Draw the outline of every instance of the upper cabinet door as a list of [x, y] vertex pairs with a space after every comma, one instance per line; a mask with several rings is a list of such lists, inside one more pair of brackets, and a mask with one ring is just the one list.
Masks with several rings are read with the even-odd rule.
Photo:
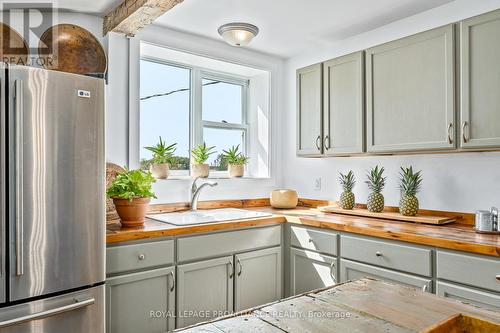
[[323, 152], [322, 143], [323, 139], [322, 134], [322, 64], [317, 64], [297, 70], [297, 156], [320, 156]]
[[500, 11], [496, 11], [468, 19], [461, 22], [461, 42], [460, 46], [461, 52], [461, 127], [460, 140], [462, 148], [487, 148], [500, 147], [500, 22]]
[[325, 62], [323, 66], [324, 109], [324, 135], [323, 142], [325, 155], [345, 155], [355, 153], [362, 153], [364, 148], [364, 73], [363, 50]]
[[368, 49], [366, 53], [367, 142], [367, 151], [372, 152], [389, 152], [451, 149], [456, 147], [453, 133], [455, 126], [454, 115], [455, 111], [454, 80], [454, 25], [449, 25]]

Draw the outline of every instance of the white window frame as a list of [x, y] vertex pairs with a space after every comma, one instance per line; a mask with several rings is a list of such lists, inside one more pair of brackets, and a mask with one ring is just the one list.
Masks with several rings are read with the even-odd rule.
[[[249, 136], [250, 130], [250, 126], [248, 121], [249, 103], [249, 87], [250, 79], [245, 77], [231, 74], [223, 73], [203, 68], [151, 57], [140, 56], [140, 61], [147, 61], [190, 70], [190, 79], [189, 130], [189, 149], [203, 143], [203, 129], [207, 128], [231, 130], [238, 130], [243, 132], [243, 146], [240, 148], [243, 154], [249, 156], [250, 146], [250, 140]], [[203, 79], [215, 80], [223, 82], [242, 86], [242, 103], [241, 107], [242, 117], [242, 123], [227, 123], [203, 120], [202, 99], [202, 83]], [[174, 177], [190, 175], [190, 170], [171, 170], [170, 174]], [[227, 171], [216, 171], [210, 170], [211, 177], [227, 177]], [[217, 147], [217, 154], [221, 153]]]

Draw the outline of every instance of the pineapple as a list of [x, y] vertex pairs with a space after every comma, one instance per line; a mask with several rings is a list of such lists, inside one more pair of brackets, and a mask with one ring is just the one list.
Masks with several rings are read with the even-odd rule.
[[368, 185], [368, 187], [371, 191], [367, 201], [367, 209], [371, 212], [379, 212], [383, 211], [384, 207], [384, 197], [381, 192], [385, 186], [386, 178], [387, 177], [383, 177], [384, 168], [374, 167], [367, 176], [368, 180], [364, 182]]
[[339, 178], [342, 188], [343, 186], [343, 191], [340, 197], [340, 201], [339, 202], [342, 209], [353, 209], [355, 205], [355, 196], [352, 190], [355, 184], [355, 178], [353, 172], [349, 171], [347, 175], [341, 173]]
[[419, 207], [419, 203], [416, 195], [420, 189], [422, 180], [421, 175], [421, 171], [414, 173], [411, 165], [409, 168], [405, 168], [401, 167], [400, 180], [400, 189], [402, 193], [399, 205], [399, 210], [402, 215], [409, 216], [415, 216], [418, 212]]

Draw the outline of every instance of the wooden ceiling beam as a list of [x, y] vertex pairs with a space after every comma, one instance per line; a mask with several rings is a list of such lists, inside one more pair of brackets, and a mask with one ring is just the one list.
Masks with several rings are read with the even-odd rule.
[[129, 36], [134, 36], [139, 30], [152, 23], [157, 18], [183, 1], [184, 0], [122, 0], [124, 1], [108, 14], [104, 17], [103, 26], [103, 36], [112, 31], [125, 34]]

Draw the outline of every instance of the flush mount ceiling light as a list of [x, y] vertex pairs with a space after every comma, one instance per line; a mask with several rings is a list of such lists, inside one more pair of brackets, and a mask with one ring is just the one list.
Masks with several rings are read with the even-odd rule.
[[225, 24], [218, 28], [218, 32], [227, 43], [234, 46], [244, 46], [250, 43], [251, 40], [258, 34], [259, 30], [257, 26], [251, 24], [245, 23], [237, 22], [235, 23], [231, 23]]

